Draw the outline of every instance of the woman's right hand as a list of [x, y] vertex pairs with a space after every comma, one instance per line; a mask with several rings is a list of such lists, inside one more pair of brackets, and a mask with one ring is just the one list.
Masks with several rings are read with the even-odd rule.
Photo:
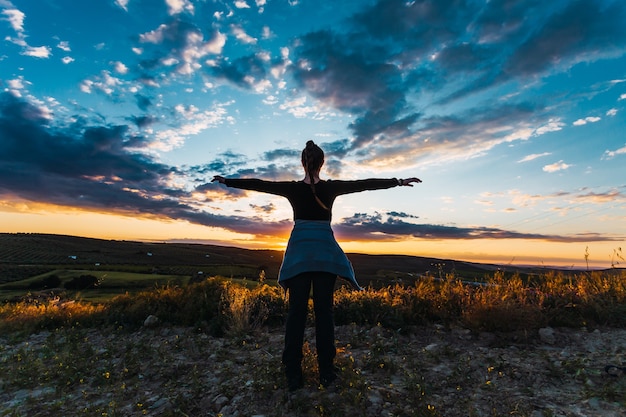
[[222, 184], [226, 183], [225, 182], [225, 178], [221, 176], [217, 175], [215, 177], [214, 175], [212, 182], [216, 182], [216, 181]]
[[413, 186], [412, 183], [420, 183], [422, 182], [419, 178], [413, 177], [409, 178], [399, 180], [399, 185], [402, 186], [408, 186], [412, 187]]

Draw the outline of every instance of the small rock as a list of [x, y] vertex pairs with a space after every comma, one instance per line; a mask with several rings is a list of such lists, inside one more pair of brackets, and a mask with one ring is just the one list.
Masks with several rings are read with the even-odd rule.
[[214, 400], [214, 410], [220, 412], [225, 405], [229, 402], [229, 400], [226, 396], [222, 395], [218, 395]]
[[472, 339], [471, 329], [454, 329], [453, 332], [460, 340], [464, 340], [467, 341]]
[[145, 320], [143, 324], [146, 327], [152, 327], [156, 326], [159, 322], [159, 318], [153, 315], [149, 315]]
[[557, 341], [556, 340], [555, 334], [553, 329], [549, 327], [545, 327], [547, 328], [543, 328], [539, 329], [539, 334], [540, 340], [544, 342], [544, 343], [553, 344]]
[[425, 351], [429, 352], [433, 352], [438, 350], [439, 349], [439, 345], [436, 343], [432, 343], [423, 348]]

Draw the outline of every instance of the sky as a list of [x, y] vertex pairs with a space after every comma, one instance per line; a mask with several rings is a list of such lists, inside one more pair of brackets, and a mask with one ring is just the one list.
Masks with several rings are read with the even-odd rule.
[[292, 210], [284, 198], [232, 189], [211, 181], [214, 175], [296, 181], [304, 178], [299, 155], [307, 140], [315, 140], [327, 153], [322, 179], [396, 178], [420, 177], [422, 184], [341, 196], [334, 204], [333, 225], [338, 242], [348, 252], [405, 254], [459, 260], [540, 266], [605, 267], [624, 264], [622, 249], [626, 236], [626, 4], [620, 0], [341, 0], [92, 0], [0, 0], [0, 232], [54, 233], [122, 240], [202, 242], [249, 248], [283, 249], [292, 226]]

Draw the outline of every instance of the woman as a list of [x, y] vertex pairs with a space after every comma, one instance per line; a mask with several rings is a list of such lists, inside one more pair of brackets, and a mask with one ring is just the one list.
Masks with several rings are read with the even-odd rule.
[[265, 181], [257, 179], [228, 179], [216, 175], [213, 180], [231, 187], [262, 192], [287, 197], [293, 209], [295, 224], [290, 237], [279, 273], [279, 284], [288, 291], [289, 307], [286, 325], [285, 344], [282, 359], [285, 369], [289, 391], [293, 391], [303, 387], [303, 378], [301, 365], [303, 357], [302, 351], [309, 296], [312, 287], [315, 317], [316, 346], [318, 359], [320, 384], [326, 387], [338, 378], [333, 363], [336, 354], [333, 315], [333, 293], [337, 276], [347, 279], [355, 289], [362, 290], [356, 280], [352, 266], [335, 239], [330, 225], [332, 208], [335, 198], [341, 195], [368, 190], [384, 189], [399, 186], [409, 186], [422, 181], [418, 178], [398, 179], [373, 179], [349, 181], [322, 181], [319, 176], [324, 160], [324, 152], [312, 141], [308, 141], [300, 159], [306, 175], [302, 181]]

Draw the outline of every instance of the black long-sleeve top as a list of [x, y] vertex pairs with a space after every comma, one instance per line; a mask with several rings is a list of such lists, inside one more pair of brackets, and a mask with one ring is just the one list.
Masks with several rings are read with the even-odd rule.
[[295, 220], [331, 220], [332, 214], [332, 206], [337, 196], [369, 190], [385, 189], [400, 185], [396, 178], [389, 179], [372, 179], [345, 181], [339, 180], [320, 180], [315, 186], [316, 195], [328, 209], [321, 206], [316, 200], [310, 185], [301, 181], [267, 181], [256, 179], [226, 179], [224, 184], [230, 187], [262, 192], [286, 197], [292, 206]]

